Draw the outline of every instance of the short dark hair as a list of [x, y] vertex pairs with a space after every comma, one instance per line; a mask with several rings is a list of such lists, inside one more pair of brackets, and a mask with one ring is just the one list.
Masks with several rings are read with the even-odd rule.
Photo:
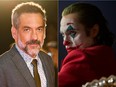
[[45, 21], [45, 23], [47, 19], [46, 18], [46, 11], [41, 7], [42, 6], [38, 4], [33, 2], [25, 2], [27, 3], [22, 3], [17, 5], [12, 11], [11, 19], [12, 25], [16, 28], [18, 28], [20, 23], [20, 22], [19, 18], [21, 14], [26, 13], [40, 13], [43, 17], [43, 18]]
[[108, 24], [105, 18], [100, 10], [101, 9], [99, 9], [95, 6], [91, 4], [87, 3], [76, 3], [72, 4], [67, 7], [63, 10], [62, 15], [63, 16], [73, 13], [78, 13], [78, 18], [80, 23], [84, 25], [85, 29], [87, 35], [89, 35], [90, 28], [91, 28], [96, 24], [100, 25], [99, 26], [99, 31], [98, 35], [94, 38], [95, 42], [95, 44], [99, 44], [104, 45], [112, 46], [112, 45], [114, 41], [114, 36], [109, 30], [107, 24]]

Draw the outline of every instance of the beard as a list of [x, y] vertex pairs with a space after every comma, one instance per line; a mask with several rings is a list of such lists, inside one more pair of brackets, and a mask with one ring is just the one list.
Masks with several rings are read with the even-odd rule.
[[38, 47], [31, 47], [28, 45], [26, 45], [25, 49], [27, 53], [33, 57], [36, 57], [38, 55], [39, 51], [40, 48]]
[[18, 42], [20, 48], [26, 53], [32, 57], [36, 57], [37, 56], [39, 52], [42, 47], [43, 44], [41, 45], [39, 40], [31, 40], [26, 42], [26, 45], [24, 45], [21, 41], [20, 39]]

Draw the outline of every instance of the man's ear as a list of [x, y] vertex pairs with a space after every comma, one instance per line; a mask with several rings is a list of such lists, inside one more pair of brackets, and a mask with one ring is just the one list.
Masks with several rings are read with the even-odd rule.
[[93, 38], [97, 36], [99, 32], [99, 25], [97, 24], [95, 24], [92, 28], [90, 32], [90, 36]]
[[11, 28], [11, 33], [13, 38], [16, 39], [17, 35], [17, 30], [13, 25]]

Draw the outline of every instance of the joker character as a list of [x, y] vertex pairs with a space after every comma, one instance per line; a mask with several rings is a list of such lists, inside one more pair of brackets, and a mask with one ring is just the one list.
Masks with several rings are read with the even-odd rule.
[[68, 53], [66, 57], [64, 59], [62, 63], [62, 66], [58, 74], [58, 81], [59, 87], [80, 87], [87, 82], [89, 82], [93, 80], [94, 79], [98, 79], [104, 76], [109, 76], [112, 74], [116, 75], [116, 70], [111, 67], [116, 67], [116, 60], [114, 59], [114, 55], [113, 51], [111, 47], [113, 43], [114, 39], [113, 35], [109, 30], [107, 26], [106, 21], [100, 10], [95, 6], [87, 3], [75, 3], [65, 8], [62, 13], [62, 17], [60, 27], [60, 31], [63, 37], [63, 43], [65, 46]]

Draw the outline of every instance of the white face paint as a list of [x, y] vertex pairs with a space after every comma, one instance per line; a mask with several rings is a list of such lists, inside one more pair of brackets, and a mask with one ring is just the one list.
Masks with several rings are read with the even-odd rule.
[[93, 38], [90, 37], [86, 35], [85, 28], [83, 25], [84, 24], [80, 24], [78, 18], [77, 17], [77, 13], [72, 13], [74, 14], [70, 14], [65, 16], [61, 19], [61, 23], [60, 32], [61, 32], [63, 36], [63, 41], [64, 39], [63, 43], [65, 46], [67, 50], [73, 48], [77, 47], [80, 48], [84, 48], [92, 45], [93, 43]]

